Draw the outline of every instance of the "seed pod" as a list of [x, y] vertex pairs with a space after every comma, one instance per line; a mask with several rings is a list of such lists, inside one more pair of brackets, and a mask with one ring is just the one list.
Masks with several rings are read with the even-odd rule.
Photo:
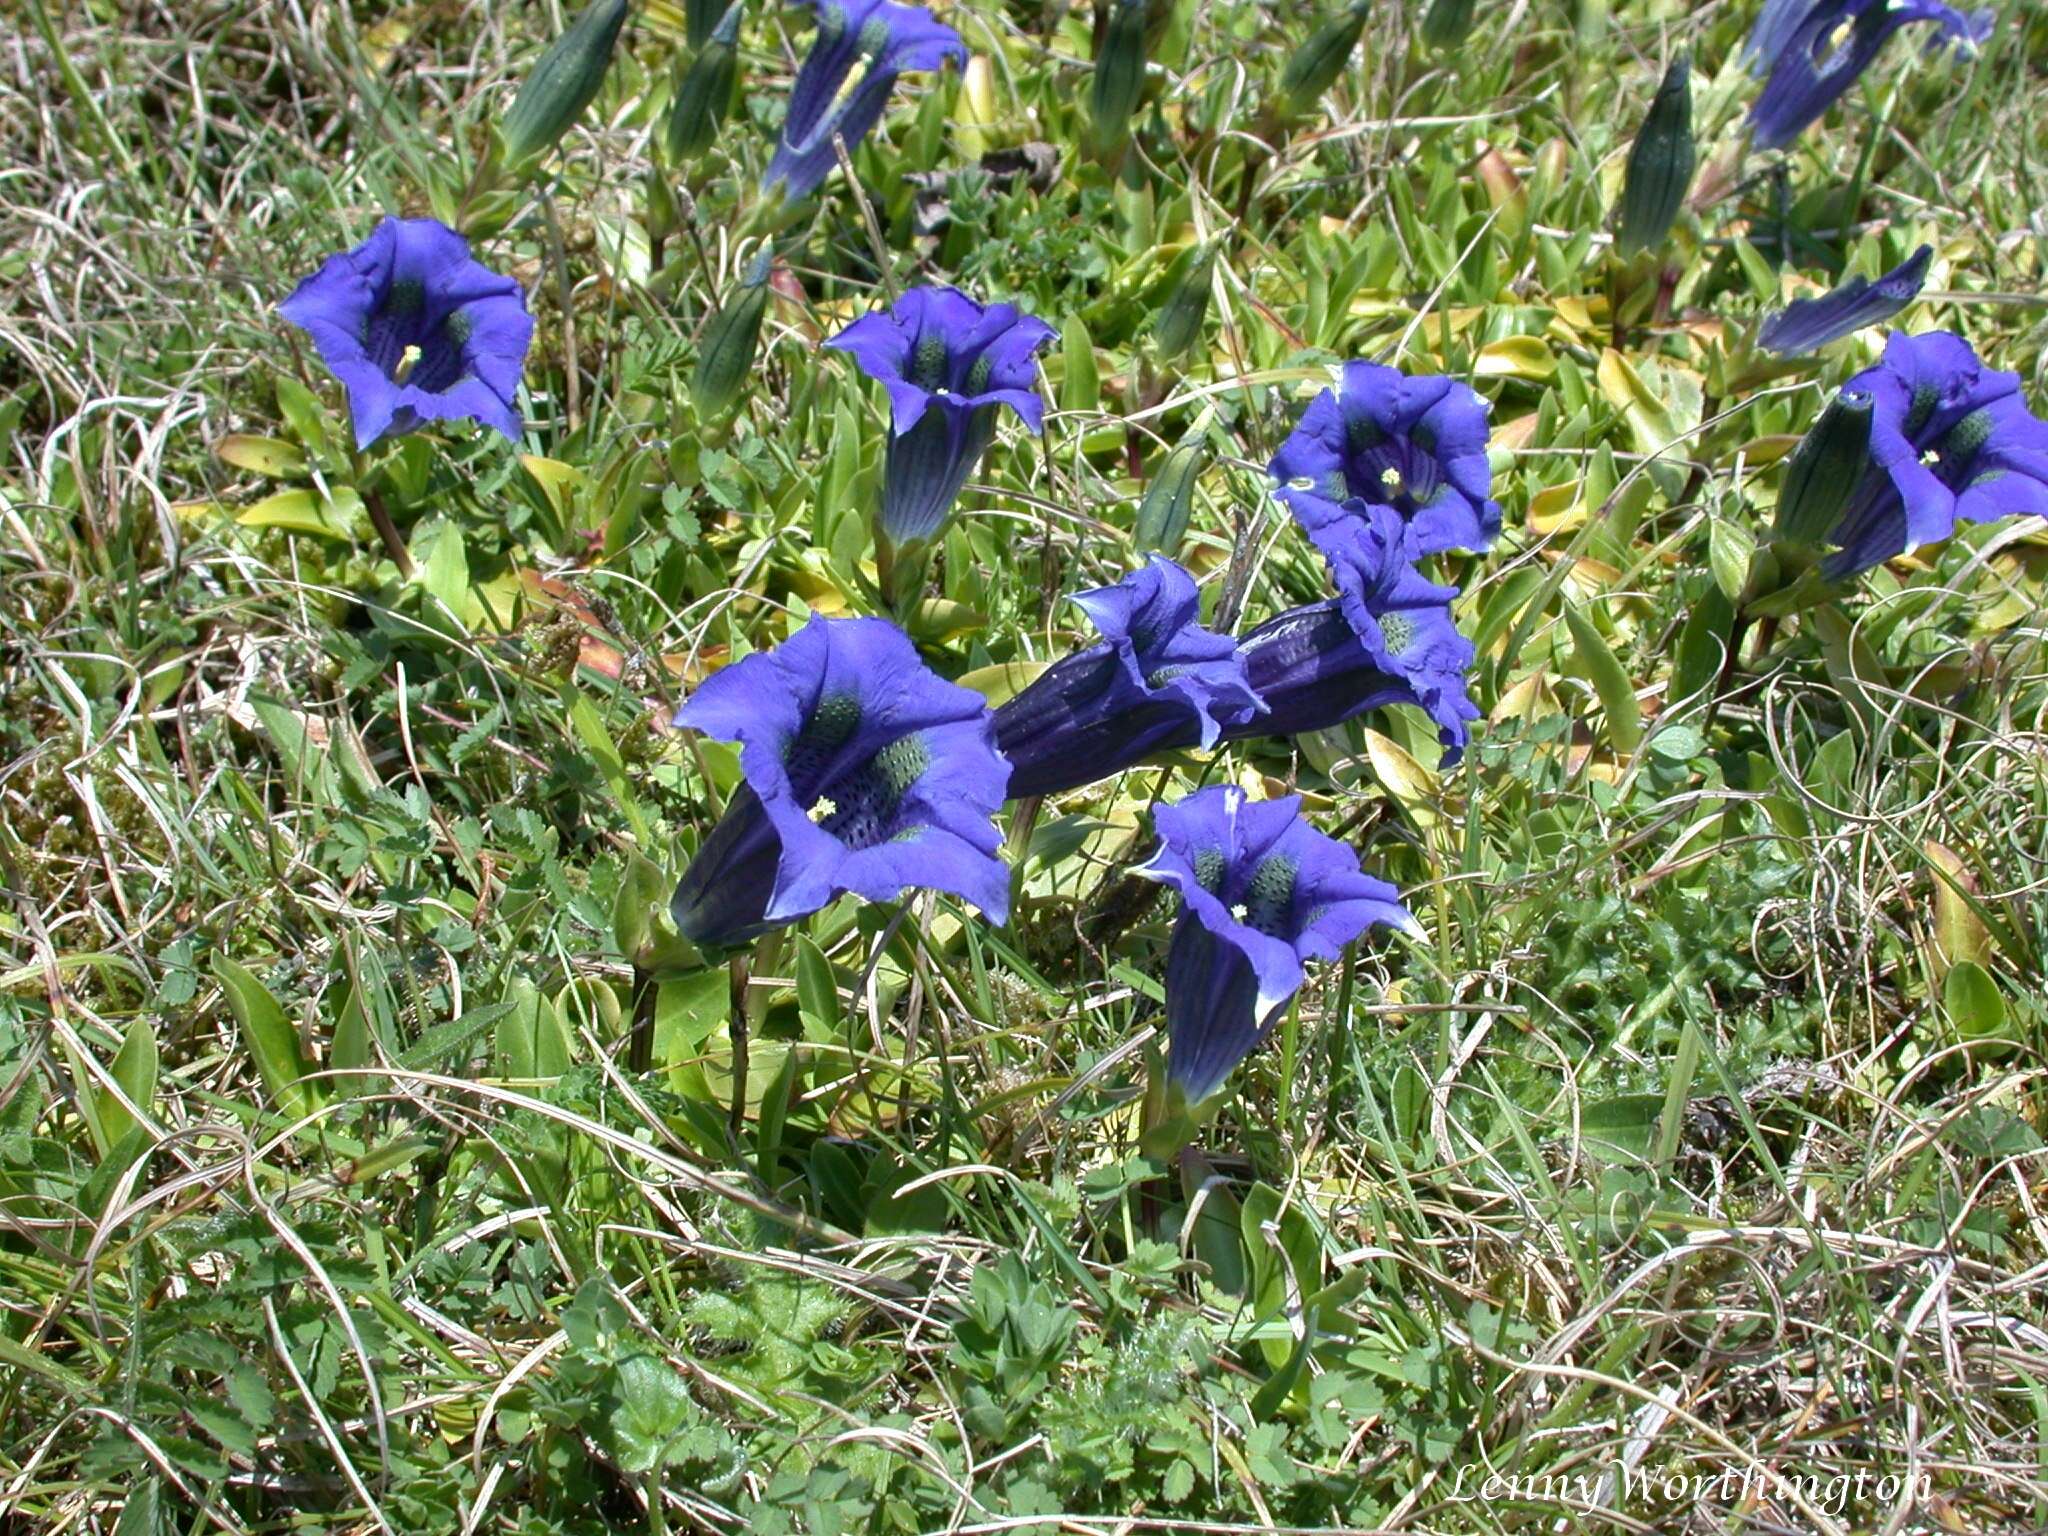
[[1164, 303], [1156, 318], [1153, 330], [1154, 350], [1159, 361], [1169, 361], [1180, 356], [1199, 338], [1211, 300], [1214, 268], [1223, 241], [1214, 238], [1185, 253], [1178, 264], [1179, 269]]
[[1134, 543], [1139, 552], [1157, 549], [1170, 556], [1178, 552], [1191, 517], [1199, 475], [1207, 460], [1206, 440], [1196, 431], [1172, 450], [1162, 462], [1141, 503], [1134, 528]]
[[1140, 102], [1145, 81], [1147, 8], [1146, 0], [1109, 0], [1110, 10], [1091, 78], [1091, 113], [1098, 142], [1104, 148], [1120, 147], [1129, 136], [1130, 124]]
[[770, 290], [769, 279], [773, 264], [772, 250], [764, 247], [738, 289], [706, 324], [701, 336], [698, 365], [693, 378], [692, 393], [700, 421], [707, 421], [722, 415], [735, 402], [753, 366]]
[[1353, 0], [1345, 9], [1326, 19], [1288, 59], [1279, 85], [1287, 110], [1296, 113], [1309, 113], [1340, 76], [1363, 32], [1371, 0]]
[[743, 6], [735, 0], [679, 79], [666, 125], [664, 145], [669, 164], [679, 165], [709, 149], [729, 111], [737, 70], [737, 40]]
[[1681, 54], [1669, 67], [1653, 99], [1629, 154], [1619, 209], [1618, 248], [1624, 257], [1661, 243], [1676, 218], [1697, 165], [1693, 131], [1688, 56]]
[[1472, 29], [1476, 5], [1474, 0], [1434, 0], [1422, 22], [1421, 38], [1426, 47], [1439, 50], [1454, 47], [1463, 43]]
[[516, 165], [552, 148], [585, 111], [601, 85], [629, 10], [628, 0], [594, 0], [540, 58], [499, 125], [507, 164]]
[[1843, 390], [1834, 398], [1794, 450], [1787, 463], [1778, 500], [1773, 535], [1777, 541], [1814, 546], [1826, 541], [1867, 472], [1874, 399], [1863, 390]]

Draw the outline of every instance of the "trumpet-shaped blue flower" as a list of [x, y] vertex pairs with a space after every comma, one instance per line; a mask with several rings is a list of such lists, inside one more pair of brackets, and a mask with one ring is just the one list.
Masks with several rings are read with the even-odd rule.
[[408, 432], [430, 421], [476, 419], [516, 441], [522, 428], [515, 400], [534, 325], [518, 282], [475, 262], [463, 237], [435, 220], [386, 218], [359, 247], [330, 257], [278, 307], [283, 317], [309, 334], [323, 360], [345, 387], [358, 446], [365, 448], [387, 434]]
[[817, 910], [844, 892], [883, 902], [910, 888], [934, 888], [966, 898], [1000, 924], [1007, 916], [1008, 878], [991, 818], [1005, 797], [1009, 768], [994, 746], [992, 721], [982, 696], [946, 682], [924, 666], [909, 638], [886, 620], [815, 618], [775, 650], [750, 656], [707, 679], [678, 711], [677, 723], [740, 746], [741, 785], [679, 882], [671, 907], [679, 932], [701, 947], [735, 946]]
[[1940, 331], [1915, 337], [1895, 331], [1888, 339], [1881, 362], [1848, 380], [1843, 394], [1861, 391], [1872, 400], [1869, 466], [1830, 538], [1840, 548], [1823, 564], [1823, 574], [1838, 581], [1953, 533], [1959, 520], [1988, 521], [2014, 515], [2048, 515], [2048, 425], [2031, 413], [2021, 395], [2018, 375], [1985, 368], [1964, 338]]
[[[796, 77], [779, 140], [763, 181], [766, 192], [780, 184], [788, 201], [798, 201], [817, 189], [837, 163], [834, 137], [843, 140], [850, 154], [877, 124], [900, 73], [939, 68], [948, 58], [963, 66], [968, 55], [960, 35], [919, 7], [882, 0], [804, 0], [817, 12], [818, 24], [813, 46]], [[860, 79], [847, 89], [856, 66], [865, 66]]]
[[1829, 343], [1894, 317], [1917, 297], [1924, 285], [1933, 247], [1923, 244], [1903, 263], [1874, 281], [1858, 276], [1820, 298], [1796, 300], [1767, 319], [1759, 330], [1758, 346], [1786, 357], [1813, 352]]
[[1194, 578], [1169, 558], [1154, 556], [1150, 564], [1111, 587], [1077, 595], [1073, 600], [1087, 614], [1104, 640], [1058, 661], [994, 713], [997, 745], [1011, 764], [1010, 797], [1058, 793], [1110, 776], [1161, 750], [1215, 743], [1223, 728], [1255, 717], [1261, 705], [1246, 681], [1245, 662], [1233, 640], [1205, 629], [1199, 621], [1200, 598]]
[[1323, 392], [1313, 401], [1271, 462], [1270, 472], [1280, 484], [1276, 493], [1321, 546], [1327, 536], [1341, 539], [1361, 504], [1393, 509], [1407, 526], [1411, 549], [1417, 556], [1450, 549], [1485, 550], [1502, 524], [1500, 507], [1490, 496], [1488, 403], [1465, 384], [1440, 376], [1410, 377], [1396, 368], [1354, 361], [1343, 368], [1340, 388]]
[[1338, 958], [1344, 946], [1374, 924], [1420, 933], [1392, 886], [1361, 872], [1355, 851], [1318, 831], [1300, 816], [1299, 796], [1252, 803], [1237, 786], [1213, 786], [1153, 813], [1161, 844], [1150, 862], [1133, 872], [1177, 889], [1183, 900], [1169, 946], [1165, 978], [1169, 1080], [1191, 1106], [1211, 1097], [1264, 1036], [1303, 981], [1306, 960]]
[[907, 291], [891, 309], [865, 315], [824, 344], [850, 354], [867, 375], [883, 384], [890, 398], [892, 419], [878, 530], [897, 547], [928, 544], [936, 537], [966, 480], [993, 437], [1001, 406], [1011, 406], [1034, 435], [1042, 430], [1044, 404], [1037, 391], [1034, 354], [1055, 335], [1051, 326], [1004, 303], [982, 306], [951, 287], [923, 287]]
[[1399, 514], [1391, 507], [1364, 505], [1319, 538], [1340, 594], [1338, 600], [1287, 611], [1255, 629], [1241, 641], [1249, 681], [1267, 707], [1267, 714], [1226, 731], [1226, 736], [1291, 733], [1331, 726], [1373, 707], [1396, 702], [1416, 703], [1437, 723], [1446, 766], [1459, 760], [1467, 741], [1466, 723], [1481, 714], [1468, 696], [1466, 678], [1475, 658], [1473, 646], [1458, 630], [1450, 608], [1458, 589], [1430, 582], [1414, 567]]
[[1928, 23], [1938, 28], [1930, 46], [1952, 44], [1971, 50], [1989, 34], [1994, 14], [1989, 10], [1967, 13], [1935, 0], [1768, 0], [1745, 47], [1751, 70], [1765, 77], [1765, 84], [1749, 113], [1757, 148], [1781, 148], [1796, 139], [1859, 79], [1894, 33], [1912, 23]]

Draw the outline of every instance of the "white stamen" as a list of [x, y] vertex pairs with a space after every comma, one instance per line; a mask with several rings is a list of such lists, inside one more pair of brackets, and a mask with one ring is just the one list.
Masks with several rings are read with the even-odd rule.
[[835, 802], [828, 797], [820, 797], [810, 808], [806, 816], [817, 825], [834, 815], [838, 809]]
[[1230, 913], [1233, 919], [1240, 923], [1246, 922], [1248, 917], [1248, 906], [1243, 903], [1237, 903], [1230, 908]]
[[1380, 478], [1383, 487], [1391, 494], [1399, 494], [1403, 486], [1403, 477], [1399, 469], [1393, 466], [1389, 466], [1382, 471]]
[[1931, 448], [1924, 451], [1919, 460], [1925, 466], [1932, 466], [1941, 462], [1941, 457], [1937, 450]]
[[404, 350], [392, 376], [394, 382], [400, 384], [406, 383], [410, 375], [423, 356], [422, 349], [416, 345], [408, 345]]

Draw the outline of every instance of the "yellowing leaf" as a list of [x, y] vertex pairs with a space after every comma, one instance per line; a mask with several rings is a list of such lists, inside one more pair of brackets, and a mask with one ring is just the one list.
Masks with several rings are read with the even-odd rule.
[[1472, 372], [1479, 377], [1519, 379], [1532, 382], [1545, 382], [1555, 374], [1557, 364], [1548, 347], [1540, 338], [1525, 335], [1503, 338], [1483, 346], [1474, 360]]
[[299, 488], [269, 496], [238, 513], [235, 520], [239, 526], [278, 528], [298, 533], [344, 541], [352, 540], [364, 509], [360, 498], [351, 487], [335, 486], [330, 499], [324, 501], [312, 488]]
[[222, 438], [215, 446], [216, 455], [230, 466], [272, 478], [286, 477], [304, 474], [308, 466], [303, 450], [292, 443], [276, 438], [236, 434]]
[[1424, 766], [1404, 748], [1390, 738], [1368, 728], [1364, 732], [1367, 754], [1375, 776], [1393, 797], [1421, 821], [1433, 820], [1440, 795], [1440, 779], [1435, 771]]
[[1050, 663], [1034, 661], [1010, 661], [972, 670], [956, 678], [958, 685], [981, 693], [991, 706], [998, 706], [1014, 697], [1046, 670]]

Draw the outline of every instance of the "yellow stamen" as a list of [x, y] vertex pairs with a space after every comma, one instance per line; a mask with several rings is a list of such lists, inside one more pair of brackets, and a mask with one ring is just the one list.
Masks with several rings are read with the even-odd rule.
[[837, 809], [835, 802], [828, 797], [821, 797], [812, 805], [807, 813], [810, 820], [819, 824], [836, 813]]
[[1389, 466], [1382, 471], [1380, 478], [1383, 486], [1390, 495], [1401, 495], [1404, 483], [1402, 474], [1397, 467]]
[[402, 385], [407, 382], [414, 369], [423, 356], [422, 349], [416, 345], [408, 345], [404, 350], [392, 376], [394, 382]]

